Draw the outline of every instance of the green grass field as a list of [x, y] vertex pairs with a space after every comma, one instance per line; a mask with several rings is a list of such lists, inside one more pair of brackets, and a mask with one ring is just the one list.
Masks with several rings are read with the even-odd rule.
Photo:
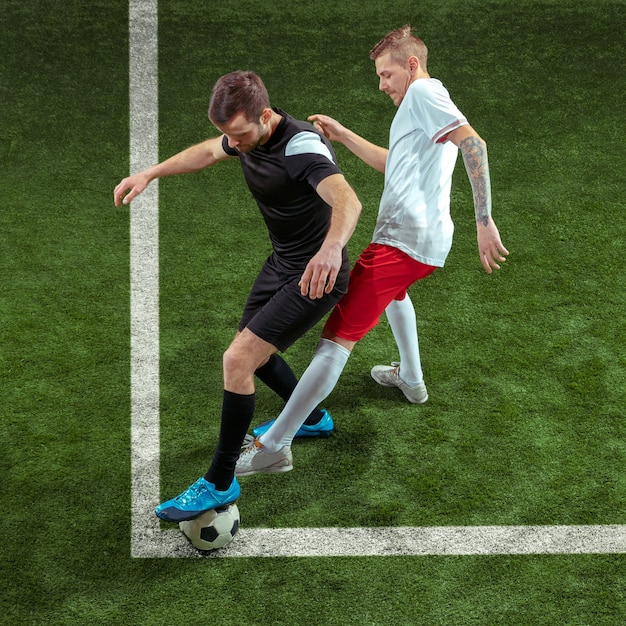
[[[369, 379], [370, 366], [398, 358], [385, 320], [358, 346], [327, 405], [338, 427], [330, 440], [295, 442], [293, 473], [242, 480], [241, 510], [244, 527], [330, 527], [626, 524], [626, 291], [623, 286], [626, 221], [623, 112], [626, 2], [507, 1], [283, 2], [161, 0], [159, 11], [159, 144], [162, 159], [215, 133], [206, 118], [209, 90], [221, 73], [252, 68], [264, 78], [274, 104], [301, 118], [316, 112], [328, 113], [373, 141], [384, 145], [395, 109], [378, 85], [368, 50], [389, 30], [410, 21], [430, 47], [430, 74], [442, 80], [461, 109], [488, 144], [496, 222], [511, 256], [500, 273], [487, 277], [478, 262], [470, 187], [460, 160], [453, 187], [454, 246], [446, 267], [412, 290], [430, 402], [420, 408], [406, 404], [397, 390], [381, 390]], [[112, 189], [129, 170], [128, 1], [53, 2], [0, 0], [0, 191], [0, 471], [1, 537], [0, 620], [7, 624], [242, 625], [618, 625], [626, 618], [626, 547], [618, 554], [201, 559], [131, 558], [129, 209], [113, 207]], [[160, 344], [161, 495], [170, 498], [204, 472], [217, 438], [221, 400], [221, 356], [232, 337], [249, 287], [269, 249], [264, 227], [235, 162], [202, 173], [160, 181]], [[353, 261], [372, 235], [383, 178], [338, 146], [339, 163], [364, 204], [363, 216], [349, 247]], [[320, 334], [315, 329], [285, 354], [298, 375], [309, 362]], [[282, 403], [260, 386], [256, 422], [276, 416]]]

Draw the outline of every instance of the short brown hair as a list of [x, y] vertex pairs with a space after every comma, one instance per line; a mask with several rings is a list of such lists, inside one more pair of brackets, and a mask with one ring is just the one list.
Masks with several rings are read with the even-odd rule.
[[426, 46], [422, 40], [415, 35], [413, 30], [409, 24], [390, 32], [382, 39], [378, 42], [370, 52], [370, 58], [374, 60], [383, 54], [390, 53], [394, 61], [404, 66], [409, 57], [416, 56], [422, 68], [426, 72], [427, 65], [428, 51]]
[[253, 72], [239, 70], [222, 76], [216, 83], [212, 89], [208, 114], [210, 120], [215, 124], [224, 124], [239, 113], [243, 113], [249, 122], [258, 122], [264, 110], [270, 106], [269, 96], [263, 81]]

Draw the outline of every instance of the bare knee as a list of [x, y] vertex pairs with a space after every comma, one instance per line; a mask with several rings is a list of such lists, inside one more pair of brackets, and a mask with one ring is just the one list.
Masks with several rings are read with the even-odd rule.
[[250, 355], [243, 350], [236, 346], [231, 345], [223, 354], [223, 368], [225, 377], [227, 376], [231, 377], [238, 373], [243, 375], [252, 374], [256, 368], [255, 363], [251, 360]]
[[254, 393], [255, 388], [254, 377], [254, 372], [262, 365], [267, 362], [269, 357], [265, 354], [260, 354], [251, 347], [241, 342], [234, 342], [224, 353], [222, 359], [222, 363], [224, 371], [224, 389], [237, 393], [247, 394]]
[[357, 342], [355, 341], [347, 340], [339, 337], [324, 327], [321, 337], [322, 339], [326, 339], [340, 345], [346, 349], [351, 352]]
[[246, 394], [254, 393], [254, 373], [256, 369], [266, 362], [275, 349], [270, 345], [247, 333], [237, 337], [225, 352], [223, 356], [224, 388], [230, 392]]

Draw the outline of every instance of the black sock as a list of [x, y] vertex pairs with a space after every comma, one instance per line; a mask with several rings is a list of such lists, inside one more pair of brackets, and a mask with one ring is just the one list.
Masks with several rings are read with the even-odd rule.
[[[286, 402], [290, 397], [298, 382], [294, 373], [284, 359], [275, 353], [270, 358], [266, 364], [256, 370], [255, 375], [265, 384], [282, 398]], [[304, 424], [311, 425], [319, 423], [323, 416], [322, 412], [319, 408], [315, 408], [307, 418]]]
[[287, 363], [277, 354], [273, 354], [269, 359], [266, 364], [256, 370], [255, 375], [286, 402], [290, 397], [298, 382], [295, 375]]
[[253, 417], [255, 405], [255, 394], [245, 395], [224, 391], [219, 441], [210, 467], [204, 477], [209, 482], [213, 483], [220, 492], [228, 489], [233, 481], [236, 463], [240, 454], [242, 444]]
[[309, 415], [303, 424], [309, 425], [313, 425], [318, 424], [321, 420], [323, 416], [323, 412], [319, 408], [315, 408]]

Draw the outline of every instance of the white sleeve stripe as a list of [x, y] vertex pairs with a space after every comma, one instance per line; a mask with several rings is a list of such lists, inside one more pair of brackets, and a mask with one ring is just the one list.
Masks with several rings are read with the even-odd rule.
[[443, 139], [451, 132], [462, 126], [467, 125], [467, 121], [465, 118], [461, 118], [450, 124], [444, 128], [438, 131], [432, 139], [435, 144]]
[[334, 162], [330, 151], [317, 134], [309, 131], [302, 131], [291, 138], [287, 145], [285, 152], [285, 157], [307, 154], [318, 154], [326, 157], [329, 161]]

